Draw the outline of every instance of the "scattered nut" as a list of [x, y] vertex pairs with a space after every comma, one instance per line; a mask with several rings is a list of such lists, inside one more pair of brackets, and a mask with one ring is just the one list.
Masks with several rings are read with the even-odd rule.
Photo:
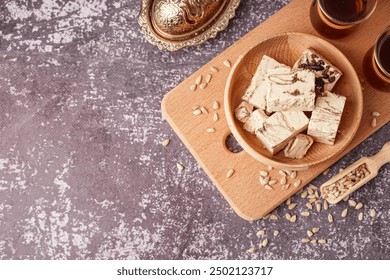
[[294, 183], [295, 188], [296, 187], [299, 187], [301, 185], [302, 181], [300, 178], [299, 180]]
[[235, 170], [233, 169], [229, 169], [227, 173], [227, 178], [231, 178], [235, 172]]
[[202, 112], [202, 111], [198, 109], [197, 109], [193, 111], [193, 114], [197, 116], [203, 113]]
[[278, 220], [278, 216], [275, 214], [271, 214], [270, 219], [273, 220]]
[[348, 212], [348, 208], [347, 208], [343, 210], [341, 214], [341, 217], [345, 218], [347, 216]]
[[289, 221], [293, 223], [295, 223], [297, 219], [297, 216], [296, 215], [292, 215]]
[[164, 146], [165, 147], [169, 145], [170, 141], [171, 140], [167, 139], [165, 140], [161, 143], [163, 147]]
[[274, 185], [278, 182], [275, 180], [270, 180], [269, 183], [269, 185]]
[[374, 129], [377, 125], [377, 119], [375, 118], [373, 118], [371, 122], [371, 125]]
[[352, 200], [349, 200], [348, 202], [350, 206], [355, 207], [357, 205], [356, 201]]
[[293, 210], [297, 205], [297, 203], [291, 203], [288, 207], [289, 210]]
[[297, 177], [297, 171], [293, 171], [290, 176], [293, 180], [294, 179]]
[[261, 172], [260, 170], [260, 175], [263, 177], [267, 177], [269, 173], [266, 171], [262, 170]]
[[323, 208], [324, 210], [328, 210], [328, 206], [329, 208], [327, 200], [324, 200], [323, 203]]
[[306, 217], [310, 216], [310, 212], [306, 211], [302, 212], [301, 211], [301, 215], [305, 217]]
[[203, 105], [200, 109], [202, 113], [208, 114], [209, 113], [207, 109], [206, 109]]
[[259, 230], [256, 234], [258, 237], [266, 235], [265, 234], [265, 230]]
[[217, 73], [218, 72], [219, 72], [218, 68], [217, 68], [213, 66], [210, 68], [211, 72]]
[[181, 171], [185, 168], [184, 167], [182, 164], [178, 163], [176, 165], [179, 171]]
[[357, 210], [358, 210], [362, 208], [363, 208], [364, 205], [360, 202], [355, 206], [356, 211]]
[[201, 75], [196, 79], [195, 84], [198, 85], [201, 83], [202, 79], [202, 75]]
[[231, 62], [229, 60], [225, 60], [223, 63], [226, 67], [230, 68], [231, 66]]
[[256, 248], [252, 247], [248, 249], [247, 252], [248, 253], [252, 254], [256, 252]]

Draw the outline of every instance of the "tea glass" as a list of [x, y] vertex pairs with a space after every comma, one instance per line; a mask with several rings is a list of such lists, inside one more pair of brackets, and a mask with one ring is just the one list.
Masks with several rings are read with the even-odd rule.
[[[369, 49], [366, 54], [363, 61], [363, 72], [369, 84], [376, 89], [381, 91], [390, 92], [390, 73], [389, 69], [390, 61], [388, 61], [390, 58], [390, 54], [386, 57], [387, 61], [384, 61], [384, 53], [380, 53], [386, 51], [382, 47], [386, 40], [386, 45], [390, 43], [388, 40], [390, 40], [390, 26], [387, 26], [376, 39], [374, 46]], [[384, 65], [386, 62], [387, 68]]]
[[[364, 22], [372, 15], [376, 8], [378, 0], [355, 0], [357, 1], [361, 1], [361, 5], [366, 4], [363, 10], [353, 19], [341, 19], [340, 14], [344, 10], [335, 10], [333, 16], [330, 11], [327, 7], [325, 3], [328, 0], [314, 0], [311, 6], [310, 11], [310, 18], [312, 25], [316, 31], [325, 37], [332, 39], [337, 39], [342, 38], [350, 34], [358, 28], [359, 24]], [[342, 9], [341, 5], [338, 6]], [[338, 17], [336, 14], [337, 11]]]

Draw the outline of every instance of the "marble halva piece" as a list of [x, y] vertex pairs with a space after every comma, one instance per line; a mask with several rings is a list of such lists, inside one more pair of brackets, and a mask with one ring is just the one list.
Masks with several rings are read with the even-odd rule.
[[254, 134], [257, 129], [259, 129], [268, 118], [268, 117], [262, 109], [258, 109], [252, 112], [252, 113], [245, 123], [243, 127], [244, 127], [244, 129], [253, 134]]
[[268, 76], [277, 73], [288, 73], [292, 71], [290, 67], [280, 63], [274, 59], [266, 55], [264, 55], [261, 60], [252, 79], [250, 84], [245, 93], [242, 99], [246, 101], [254, 106], [263, 110], [266, 110], [266, 96], [268, 88], [268, 82], [267, 84]]
[[289, 158], [302, 159], [306, 154], [314, 142], [314, 141], [310, 136], [303, 134], [298, 134], [297, 136], [290, 140], [288, 144], [284, 150], [284, 155]]
[[253, 105], [250, 104], [244, 101], [239, 104], [239, 105], [235, 110], [235, 118], [241, 122], [246, 123], [246, 122], [250, 117], [254, 108], [253, 109]]
[[346, 101], [346, 97], [329, 92], [325, 92], [326, 95], [318, 97], [316, 101], [316, 105], [309, 122], [308, 129], [308, 135], [312, 136], [316, 142], [320, 142], [326, 144], [333, 145], [336, 138], [344, 107]]
[[315, 76], [313, 72], [306, 70], [300, 70], [285, 74], [274, 74], [269, 76], [268, 81], [268, 86], [266, 98], [267, 107], [267, 111], [275, 112], [280, 111], [312, 111], [314, 108], [316, 94], [315, 93]]
[[269, 152], [273, 154], [277, 153], [284, 148], [290, 139], [299, 133], [307, 129], [308, 124], [309, 120], [303, 112], [295, 111], [287, 111], [285, 112], [277, 112], [267, 119], [260, 128], [255, 131], [256, 136], [258, 137], [265, 146]]

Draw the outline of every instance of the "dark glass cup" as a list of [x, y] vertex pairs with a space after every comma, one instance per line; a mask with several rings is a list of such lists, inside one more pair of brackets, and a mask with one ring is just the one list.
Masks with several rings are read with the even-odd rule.
[[363, 61], [363, 72], [369, 84], [376, 89], [381, 91], [390, 92], [390, 25], [384, 29], [384, 30], [377, 38], [374, 46], [369, 49], [366, 54]]
[[310, 18], [312, 25], [316, 31], [325, 37], [332, 39], [338, 39], [346, 36], [350, 34], [358, 28], [358, 25], [367, 20], [372, 15], [376, 8], [378, 0], [313, 0], [310, 10]]

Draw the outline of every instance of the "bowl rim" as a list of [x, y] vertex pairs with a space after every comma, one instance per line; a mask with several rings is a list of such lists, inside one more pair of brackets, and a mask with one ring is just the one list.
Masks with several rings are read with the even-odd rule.
[[343, 57], [350, 68], [351, 68], [355, 77], [359, 82], [359, 77], [355, 68], [350, 61], [345, 55], [344, 53], [331, 43], [319, 37], [310, 34], [295, 32], [287, 32], [267, 37], [249, 48], [246, 52], [240, 55], [234, 64], [230, 72], [226, 81], [224, 93], [224, 109], [229, 129], [238, 142], [242, 147], [245, 152], [261, 163], [275, 167], [290, 170], [307, 170], [309, 167], [320, 164], [333, 158], [344, 151], [354, 138], [360, 126], [363, 113], [363, 100], [364, 102], [363, 94], [360, 82], [357, 84], [359, 91], [353, 94], [358, 94], [357, 99], [358, 100], [357, 104], [358, 116], [354, 123], [356, 124], [354, 128], [346, 139], [345, 144], [335, 153], [330, 153], [326, 156], [312, 162], [299, 164], [295, 163], [293, 164], [283, 163], [265, 156], [256, 150], [242, 137], [240, 132], [236, 129], [234, 113], [230, 109], [232, 104], [230, 96], [233, 75], [235, 74], [238, 67], [245, 56], [255, 48], [269, 40], [285, 36], [301, 36], [311, 38], [319, 41], [331, 49], [332, 52], [336, 52]]

